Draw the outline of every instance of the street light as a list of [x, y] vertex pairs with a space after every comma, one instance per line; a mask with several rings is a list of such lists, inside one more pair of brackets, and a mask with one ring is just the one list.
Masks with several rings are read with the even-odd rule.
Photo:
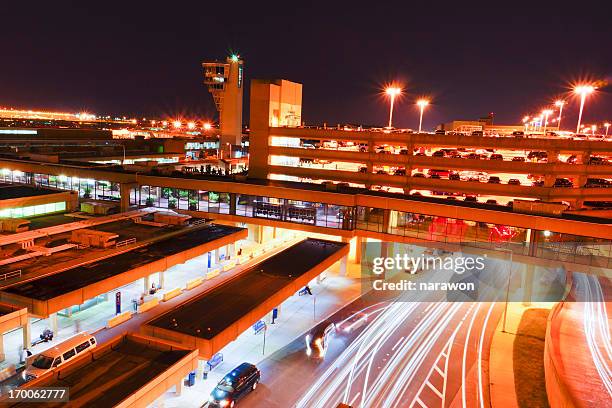
[[529, 121], [530, 117], [528, 116], [524, 116], [523, 119], [523, 123], [525, 128], [524, 132], [527, 133], [529, 124]]
[[544, 123], [543, 136], [546, 137], [546, 130], [548, 122], [548, 118], [549, 116], [553, 111], [549, 109], [547, 109], [541, 112], [544, 117]]
[[388, 127], [391, 128], [392, 126], [392, 121], [394, 105], [394, 101], [396, 97], [397, 96], [401, 94], [401, 88], [395, 87], [387, 87], [385, 91], [388, 96], [389, 94], [390, 100], [390, 105], [389, 120]]
[[580, 96], [580, 105], [579, 114], [576, 131], [578, 133], [580, 130], [580, 126], [582, 118], [583, 110], [586, 98], [586, 96], [594, 92], [596, 88], [591, 85], [582, 85], [574, 87], [574, 92]]
[[565, 104], [565, 101], [561, 100], [557, 100], [555, 103], [555, 106], [559, 108], [559, 114], [557, 120], [558, 130], [561, 130], [560, 126], [561, 124], [562, 114], [563, 108]]
[[181, 127], [181, 122], [177, 120], [173, 122], [173, 123], [174, 128], [178, 128], [177, 129]]
[[420, 109], [419, 124], [418, 133], [421, 133], [422, 126], [422, 122], [423, 114], [425, 108], [429, 103], [429, 101], [425, 99], [419, 99], [416, 104], [418, 105]]
[[593, 125], [591, 126], [592, 136], [595, 136], [595, 131], [597, 130], [597, 126], [595, 125]]
[[610, 125], [611, 124], [607, 122], [605, 123], [604, 124], [605, 129], [606, 127], [605, 136], [608, 136], [608, 132]]

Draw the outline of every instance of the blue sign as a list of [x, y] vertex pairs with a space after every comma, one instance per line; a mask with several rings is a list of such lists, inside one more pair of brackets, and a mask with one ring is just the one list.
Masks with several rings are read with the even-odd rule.
[[252, 326], [254, 331], [254, 334], [258, 334], [266, 328], [266, 324], [263, 320], [259, 320]]
[[274, 308], [272, 312], [272, 319], [274, 320], [278, 318], [278, 308]]
[[208, 262], [207, 264], [209, 269], [211, 267], [212, 263], [212, 253], [210, 252], [208, 252]]
[[115, 304], [116, 306], [116, 314], [120, 314], [121, 312], [121, 293], [122, 292], [118, 291], [115, 296], [116, 297], [115, 301], [116, 300]]

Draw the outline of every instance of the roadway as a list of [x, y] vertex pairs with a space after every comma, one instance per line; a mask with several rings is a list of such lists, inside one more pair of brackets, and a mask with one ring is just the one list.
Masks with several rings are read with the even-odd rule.
[[[261, 383], [257, 390], [244, 398], [240, 405], [252, 407], [285, 407], [332, 408], [343, 402], [355, 407], [489, 406], [488, 373], [488, 353], [492, 336], [498, 321], [503, 312], [503, 302], [445, 302], [439, 293], [416, 297], [411, 293], [396, 299], [381, 299], [379, 294], [368, 292], [329, 318], [337, 324], [337, 331], [333, 336], [325, 358], [321, 361], [312, 360], [306, 356], [304, 342], [305, 333], [258, 365], [262, 373]], [[366, 325], [349, 332], [344, 331], [353, 324], [355, 313], [368, 313]], [[503, 267], [501, 262], [493, 262], [489, 270], [493, 276]]]

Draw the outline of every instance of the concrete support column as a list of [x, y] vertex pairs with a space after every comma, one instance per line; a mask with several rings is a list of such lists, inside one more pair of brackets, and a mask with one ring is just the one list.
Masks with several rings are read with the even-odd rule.
[[576, 188], [583, 188], [585, 185], [587, 181], [587, 176], [585, 175], [581, 175], [576, 178], [575, 178], [573, 187]]
[[120, 183], [120, 208], [121, 212], [124, 212], [129, 210], [130, 204], [130, 192], [132, 188], [136, 188], [138, 184], [134, 183]]
[[357, 236], [356, 238], [355, 257], [355, 263], [359, 263], [361, 262], [362, 254], [362, 247], [365, 242], [363, 238], [361, 236]]
[[212, 250], [212, 265], [217, 265], [219, 262], [219, 248]]
[[206, 360], [200, 359], [198, 359], [198, 366], [196, 372], [196, 380], [198, 379], [202, 379], [206, 362]]
[[551, 187], [553, 186], [555, 181], [556, 181], [556, 176], [554, 175], [546, 174], [544, 177], [544, 187]]
[[277, 238], [277, 227], [273, 227], [272, 234], [272, 238], [275, 239]]
[[228, 254], [231, 260], [232, 259], [236, 258], [236, 247], [235, 242], [233, 242], [229, 244], [228, 249]]
[[50, 314], [48, 319], [49, 319], [50, 328], [55, 336], [57, 336], [58, 332], [58, 320], [57, 313], [54, 313]]
[[183, 383], [183, 379], [181, 378], [182, 379], [178, 381], [175, 386], [175, 396], [180, 396], [182, 393], [184, 384]]
[[143, 278], [143, 290], [144, 294], [148, 294], [151, 286], [150, 279], [150, 275], [148, 275]]
[[589, 151], [585, 151], [578, 155], [580, 162], [579, 164], [588, 164], [590, 160], [591, 152]]
[[535, 266], [529, 262], [526, 267], [524, 276], [523, 277], [523, 306], [529, 306], [531, 305], [533, 289], [534, 272]]
[[160, 273], [159, 271], [159, 285], [162, 289], [165, 288], [165, 271], [161, 271]]
[[340, 262], [340, 266], [339, 275], [342, 276], [346, 276], [347, 274], [347, 268], [348, 258], [345, 254], [345, 256], [341, 258]]
[[557, 150], [548, 150], [547, 152], [548, 160], [547, 158], [548, 163], [556, 163], [559, 161], [558, 154], [559, 156], [559, 151]]
[[0, 362], [4, 361], [5, 360], [4, 345], [4, 335], [2, 334], [0, 334]]
[[31, 342], [32, 344], [31, 337], [31, 332], [32, 332], [30, 319], [28, 316], [26, 324], [25, 323], [22, 327], [23, 339], [23, 349], [27, 349], [31, 348]]

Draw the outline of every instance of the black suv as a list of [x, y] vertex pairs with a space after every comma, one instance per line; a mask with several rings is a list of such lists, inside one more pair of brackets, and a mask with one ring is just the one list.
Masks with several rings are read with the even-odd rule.
[[227, 374], [222, 379], [211, 393], [208, 403], [208, 407], [215, 408], [233, 408], [237, 400], [244, 396], [251, 391], [255, 390], [260, 379], [261, 374], [255, 365], [248, 363], [243, 363]]

